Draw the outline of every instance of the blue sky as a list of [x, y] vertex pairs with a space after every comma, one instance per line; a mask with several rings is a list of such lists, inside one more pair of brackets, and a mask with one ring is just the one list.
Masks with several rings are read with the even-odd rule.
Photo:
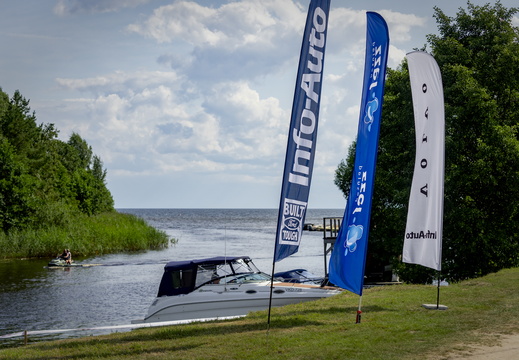
[[[102, 159], [108, 172], [107, 182], [117, 208], [275, 208], [279, 201], [288, 127], [303, 29], [309, 0], [173, 1], [167, 0], [21, 0], [0, 3], [0, 87], [11, 96], [17, 88], [30, 102], [39, 123], [54, 123], [60, 131], [60, 139], [67, 141], [72, 132], [78, 132]], [[309, 208], [342, 208], [346, 201], [333, 183], [334, 171], [356, 136], [364, 56], [366, 11], [377, 11], [387, 20], [391, 42], [388, 65], [395, 69], [407, 53], [426, 44], [425, 34], [437, 33], [432, 7], [439, 6], [448, 16], [455, 16], [458, 7], [466, 7], [466, 1], [440, 0], [426, 2], [397, 0], [353, 1], [331, 1], [316, 159], [309, 202]], [[515, 6], [515, 0], [502, 0], [504, 6]], [[488, 1], [471, 1], [480, 6]]]

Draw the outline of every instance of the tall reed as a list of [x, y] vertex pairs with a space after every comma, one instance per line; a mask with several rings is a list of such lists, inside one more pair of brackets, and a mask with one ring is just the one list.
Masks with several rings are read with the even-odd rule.
[[6, 234], [0, 231], [0, 258], [52, 257], [59, 253], [65, 248], [71, 249], [75, 256], [87, 256], [118, 252], [135, 251], [164, 248], [168, 246], [171, 241], [165, 232], [156, 229], [147, 224], [144, 220], [133, 215], [114, 212], [109, 212], [94, 216], [88, 216], [77, 213], [64, 221], [59, 225], [53, 225], [43, 226], [37, 229], [14, 230]]

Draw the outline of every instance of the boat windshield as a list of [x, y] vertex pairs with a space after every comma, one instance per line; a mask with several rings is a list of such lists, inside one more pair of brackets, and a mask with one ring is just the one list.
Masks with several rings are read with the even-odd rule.
[[245, 273], [249, 272], [260, 273], [259, 269], [255, 266], [251, 259], [247, 258], [245, 259], [239, 259], [235, 261], [232, 263], [234, 271], [234, 273]]
[[219, 283], [228, 284], [238, 284], [254, 282], [261, 282], [270, 281], [270, 277], [269, 275], [259, 272], [257, 273], [250, 273], [233, 275], [224, 277], [219, 280]]
[[198, 265], [195, 287], [195, 289], [205, 284], [211, 283], [215, 284], [220, 283], [236, 283], [251, 282], [268, 281], [271, 279], [267, 274], [261, 273], [250, 259], [235, 259], [235, 260], [218, 264], [202, 264]]

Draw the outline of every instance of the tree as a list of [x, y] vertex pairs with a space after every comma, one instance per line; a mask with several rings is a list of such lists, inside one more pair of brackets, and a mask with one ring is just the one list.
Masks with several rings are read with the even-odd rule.
[[99, 213], [113, 210], [113, 199], [105, 184], [106, 172], [102, 167], [102, 162], [98, 156], [93, 157], [92, 169], [79, 169], [74, 172], [74, 177], [73, 181], [76, 199], [79, 203], [78, 206], [81, 211], [88, 215], [95, 215]]
[[92, 159], [93, 150], [84, 139], [82, 139], [80, 135], [74, 132], [70, 137], [67, 143], [68, 147], [62, 147], [63, 153], [62, 152], [64, 164], [70, 171], [74, 171], [78, 169], [86, 169], [90, 166]]
[[84, 213], [90, 215], [94, 215], [103, 212], [113, 210], [113, 200], [109, 191], [107, 190], [105, 181], [107, 172], [103, 168], [102, 162], [99, 156], [93, 154], [92, 148], [88, 144], [79, 134], [73, 133], [67, 143], [67, 146], [63, 147], [64, 153], [63, 161], [73, 174], [72, 183], [79, 209]]
[[11, 99], [0, 88], [0, 228], [6, 233], [13, 229], [41, 228], [62, 223], [63, 214], [81, 212], [90, 215], [96, 215], [102, 212], [113, 211], [113, 199], [106, 186], [106, 172], [103, 168], [101, 159], [93, 154], [91, 146], [77, 133], [73, 133], [68, 142], [60, 141], [57, 137], [59, 132], [53, 124], [43, 124], [37, 125], [35, 113], [30, 111], [29, 102], [17, 90]]
[[9, 104], [9, 98], [7, 94], [3, 92], [1, 88], [0, 89], [0, 121], [2, 121], [4, 115], [8, 108]]
[[0, 228], [7, 233], [11, 228], [25, 225], [30, 222], [34, 209], [33, 207], [32, 186], [31, 178], [27, 175], [23, 165], [16, 161], [13, 148], [5, 138], [0, 133]]
[[113, 210], [114, 202], [112, 197], [106, 186], [106, 182], [107, 170], [103, 168], [103, 163], [100, 157], [94, 154], [90, 171], [89, 171], [93, 178], [94, 185], [95, 191], [94, 204], [94, 208], [96, 213], [109, 211]]
[[[428, 35], [428, 44], [441, 69], [444, 87], [446, 130], [445, 198], [443, 248], [443, 275], [454, 281], [483, 275], [504, 268], [519, 265], [519, 80], [516, 75], [519, 68], [519, 29], [512, 26], [512, 16], [518, 12], [517, 8], [506, 9], [498, 1], [495, 5], [475, 6], [469, 2], [466, 10], [460, 8], [455, 18], [449, 18], [437, 7], [434, 15], [438, 24], [439, 35]], [[433, 273], [425, 268], [398, 262], [402, 247], [408, 199], [414, 162], [414, 124], [407, 66], [405, 62], [398, 69], [389, 71], [386, 84], [372, 216], [372, 225], [368, 252], [383, 263], [393, 262], [404, 280], [419, 282], [427, 281]], [[352, 163], [351, 150], [348, 160], [341, 163], [336, 174], [336, 184], [343, 182], [339, 177], [347, 172], [340, 168]]]
[[15, 91], [13, 96], [0, 118], [0, 131], [5, 137], [9, 139], [10, 144], [16, 149], [17, 154], [25, 155], [32, 150], [34, 144], [33, 140], [37, 137], [38, 131], [36, 124], [36, 118], [34, 113], [30, 113], [29, 101], [22, 96], [19, 91]]

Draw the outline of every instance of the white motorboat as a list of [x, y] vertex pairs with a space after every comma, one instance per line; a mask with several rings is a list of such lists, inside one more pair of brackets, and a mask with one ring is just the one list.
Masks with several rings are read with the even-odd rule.
[[[269, 305], [271, 279], [269, 275], [260, 272], [249, 257], [245, 256], [235, 257], [218, 257], [186, 261], [174, 261], [166, 264], [157, 297], [151, 305], [145, 318], [133, 322], [158, 322], [193, 319], [221, 318], [244, 315], [250, 312], [267, 309]], [[296, 283], [289, 283], [273, 281], [272, 302], [272, 307], [315, 300], [332, 296], [341, 292], [338, 288]]]

